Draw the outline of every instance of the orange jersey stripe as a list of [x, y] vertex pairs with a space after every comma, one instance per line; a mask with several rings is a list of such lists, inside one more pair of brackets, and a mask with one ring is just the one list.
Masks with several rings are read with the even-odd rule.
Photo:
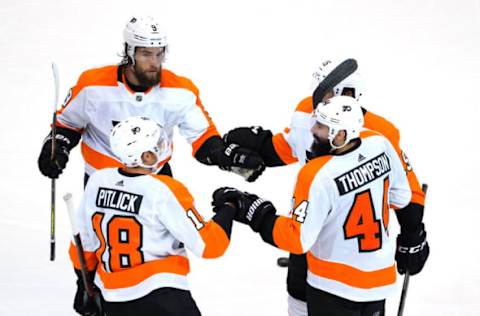
[[383, 135], [390, 141], [398, 155], [406, 172], [410, 187], [412, 191], [412, 195], [411, 202], [419, 204], [424, 206], [425, 200], [425, 195], [422, 190], [419, 182], [405, 155], [400, 148], [399, 144], [400, 142], [400, 134], [398, 129], [391, 123], [385, 119], [381, 117], [370, 112], [366, 112], [364, 117], [365, 121], [364, 127], [380, 132]]
[[296, 111], [305, 113], [309, 114], [313, 113], [313, 100], [311, 96], [304, 98], [297, 106], [295, 110]]
[[318, 276], [337, 281], [353, 287], [364, 289], [369, 289], [394, 284], [396, 280], [396, 273], [395, 264], [389, 267], [383, 269], [372, 271], [364, 271], [345, 264], [327, 261], [317, 258], [308, 251], [307, 256], [308, 270]]
[[138, 266], [115, 272], [109, 273], [103, 270], [103, 269], [100, 265], [97, 271], [106, 289], [116, 289], [134, 286], [140, 283], [153, 275], [161, 273], [171, 273], [181, 275], [187, 275], [190, 270], [189, 262], [188, 258], [180, 256], [170, 256], [163, 259], [157, 260], [144, 263]]
[[190, 210], [194, 212], [198, 220], [205, 224], [199, 230], [200, 235], [205, 244], [205, 248], [201, 257], [208, 258], [213, 258], [221, 256], [227, 249], [230, 241], [224, 230], [216, 223], [212, 220], [207, 223], [205, 223], [202, 217], [198, 213], [194, 206], [193, 199], [190, 193], [184, 185], [170, 177], [162, 175], [151, 175], [161, 181], [168, 186], [175, 196], [186, 212]]
[[88, 145], [83, 142], [81, 144], [81, 152], [85, 162], [89, 164], [97, 170], [107, 168], [112, 168], [121, 167], [124, 165], [118, 161], [111, 157], [101, 153], [88, 146]]
[[71, 100], [75, 98], [80, 92], [84, 88], [90, 86], [118, 86], [117, 77], [117, 73], [118, 65], [112, 65], [103, 67], [92, 69], [86, 71], [81, 74], [75, 86], [69, 92], [65, 101], [65, 104], [63, 104], [61, 109], [57, 111], [57, 115], [58, 114], [62, 113], [66, 106], [68, 106]]
[[201, 236], [205, 243], [205, 247], [204, 251], [202, 255], [203, 258], [216, 258], [222, 256], [225, 252], [228, 247], [230, 241], [227, 235], [220, 225], [215, 222], [211, 220], [199, 231]]
[[320, 169], [329, 161], [334, 157], [332, 155], [318, 157], [312, 160], [303, 167], [300, 171], [297, 177], [297, 181], [295, 189], [294, 194], [295, 203], [293, 209], [294, 209], [304, 200], [308, 200], [310, 187], [314, 179]]
[[[96, 257], [95, 252], [86, 252], [85, 250], [84, 255], [86, 263], [86, 267], [88, 271], [93, 271], [97, 265], [98, 262]], [[80, 261], [78, 257], [77, 252], [75, 245], [71, 242], [70, 241], [69, 251], [69, 255], [72, 262], [75, 268], [75, 269], [80, 270], [81, 268]]]
[[[303, 249], [301, 242], [301, 224], [296, 219], [294, 214], [292, 212], [292, 218], [278, 217], [273, 228], [273, 239], [278, 248], [297, 254], [305, 253], [304, 252], [309, 249]], [[294, 200], [293, 211], [304, 201], [308, 201], [310, 188], [315, 177], [318, 172], [327, 162], [331, 160], [333, 156], [323, 156], [312, 160], [303, 167], [298, 174], [297, 181], [293, 197], [294, 197]]]
[[[192, 209], [196, 212], [194, 209], [193, 197], [188, 190], [183, 184], [176, 180], [168, 176], [162, 175], [150, 174], [150, 175], [163, 183], [168, 186], [171, 191], [175, 196], [178, 201], [182, 206], [186, 210]], [[198, 218], [201, 219], [201, 217]]]
[[205, 141], [214, 136], [216, 136], [220, 137], [216, 127], [211, 124], [203, 134], [197, 139], [192, 143], [192, 155], [195, 155], [199, 148], [203, 145]]
[[301, 234], [301, 224], [292, 218], [288, 218], [283, 216], [279, 216], [275, 222], [272, 234], [274, 242], [277, 246], [279, 248], [295, 254], [300, 254], [304, 253], [300, 238]]
[[373, 136], [382, 135], [377, 132], [372, 130], [364, 130], [360, 132], [360, 138], [362, 139], [367, 138], [371, 136]]
[[282, 133], [278, 133], [280, 134], [277, 134], [272, 137], [272, 141], [275, 151], [279, 157], [285, 164], [289, 164], [297, 162], [298, 160], [297, 158], [293, 156], [293, 153], [291, 148]]
[[364, 127], [378, 132], [387, 138], [394, 146], [399, 143], [400, 139], [400, 135], [399, 131], [393, 124], [382, 117], [379, 116], [367, 111], [364, 116]]

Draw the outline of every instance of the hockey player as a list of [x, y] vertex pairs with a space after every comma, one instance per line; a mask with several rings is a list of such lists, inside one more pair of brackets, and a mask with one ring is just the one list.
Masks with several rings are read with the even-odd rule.
[[[399, 217], [401, 232], [397, 239], [397, 250], [395, 254], [392, 238], [389, 234], [389, 208], [393, 207], [400, 212], [411, 200], [411, 190], [401, 162], [391, 143], [379, 133], [366, 129], [361, 129], [364, 119], [361, 107], [352, 97], [336, 96], [317, 106], [313, 117], [311, 159], [299, 172], [294, 190], [291, 217], [277, 216], [271, 203], [251, 194], [239, 192], [231, 188], [220, 188], [214, 194], [219, 207], [226, 201], [239, 205], [238, 220], [249, 224], [254, 231], [259, 233], [264, 241], [295, 254], [306, 253], [308, 265], [306, 296], [308, 315], [379, 316], [384, 315], [385, 298], [393, 291], [396, 279], [395, 256], [400, 269], [408, 269], [413, 275], [421, 270], [429, 254], [424, 225], [415, 214], [406, 214]], [[331, 147], [328, 154], [325, 147]]]
[[[71, 150], [82, 139], [81, 150], [85, 163], [85, 182], [95, 170], [110, 167], [117, 167], [122, 165], [113, 155], [108, 142], [108, 136], [115, 123], [133, 115], [142, 115], [151, 118], [164, 127], [169, 139], [172, 140], [174, 127], [178, 127], [180, 132], [192, 146], [192, 153], [197, 160], [208, 165], [216, 165], [223, 169], [239, 173], [245, 177], [247, 181], [254, 181], [264, 169], [264, 163], [258, 154], [236, 145], [226, 146], [219, 135], [215, 126], [202, 104], [197, 87], [187, 78], [181, 77], [162, 67], [167, 51], [167, 38], [156, 21], [150, 17], [134, 17], [127, 23], [123, 33], [125, 43], [123, 61], [118, 65], [112, 65], [85, 71], [80, 77], [77, 83], [70, 91], [61, 109], [57, 112], [56, 131], [56, 160], [52, 162], [52, 138], [50, 133], [45, 140], [37, 163], [42, 174], [51, 178], [57, 178], [65, 167]], [[160, 173], [171, 175], [170, 165], [166, 162]], [[164, 159], [170, 160], [170, 153]]]
[[[116, 125], [112, 131], [110, 138], [113, 153], [125, 166], [118, 168], [106, 168], [92, 174], [88, 182], [76, 215], [84, 250], [89, 276], [101, 293], [106, 314], [122, 316], [133, 315], [201, 315], [188, 289], [187, 276], [189, 269], [189, 261], [187, 257], [186, 248], [199, 257], [212, 258], [221, 256], [228, 247], [233, 218], [236, 211], [233, 205], [223, 204], [221, 209], [210, 221], [205, 221], [195, 208], [192, 196], [181, 183], [168, 176], [156, 174], [159, 161], [165, 161], [170, 143], [164, 129], [152, 120], [142, 117], [132, 117]], [[80, 279], [74, 305], [78, 313], [84, 315], [95, 315], [95, 307], [87, 298], [83, 284]], [[79, 277], [80, 264], [76, 252], [71, 247], [70, 256]]]
[[[245, 127], [237, 128], [227, 133], [224, 137], [228, 143], [236, 144], [254, 150], [260, 154], [268, 167], [282, 166], [298, 162], [303, 165], [308, 161], [311, 154], [310, 147], [313, 137], [310, 131], [309, 121], [314, 110], [312, 96], [305, 98], [298, 104], [292, 117], [290, 126], [284, 132], [273, 135], [269, 130], [265, 130], [260, 127], [249, 128]], [[378, 132], [385, 136], [390, 141], [401, 160], [407, 175], [412, 192], [410, 203], [395, 213], [400, 221], [405, 217], [416, 218], [416, 222], [421, 222], [423, 218], [424, 194], [406, 155], [400, 148], [400, 134], [397, 128], [389, 121], [363, 108], [362, 109], [365, 127]], [[305, 255], [290, 254], [288, 262], [288, 270], [287, 283], [289, 314], [294, 316], [306, 315], [306, 296], [305, 291], [307, 272], [306, 267], [307, 263]], [[320, 92], [320, 100], [326, 100], [334, 96], [347, 95], [359, 100], [363, 93], [362, 80], [359, 72], [355, 71], [350, 75], [341, 79], [331, 90]], [[315, 87], [328, 77], [340, 77], [334, 72], [338, 64], [326, 60], [313, 75]], [[406, 270], [405, 262], [399, 261], [397, 265], [399, 273], [404, 274]], [[330, 149], [329, 145], [322, 148], [324, 153], [328, 153]]]

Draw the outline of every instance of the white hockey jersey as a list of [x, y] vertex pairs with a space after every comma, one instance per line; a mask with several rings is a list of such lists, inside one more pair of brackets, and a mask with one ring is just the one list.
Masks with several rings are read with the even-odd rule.
[[86, 165], [85, 169], [87, 174], [91, 174], [96, 170], [111, 167], [119, 167], [123, 165], [116, 159], [109, 146], [109, 137], [111, 130], [115, 124], [131, 116], [146, 116], [163, 126], [171, 141], [173, 134], [173, 130], [176, 125], [181, 133], [192, 145], [193, 155], [205, 140], [219, 133], [204, 108], [198, 96], [198, 90], [190, 80], [176, 75], [168, 70], [162, 69], [160, 84], [151, 88], [144, 93], [131, 91], [126, 83], [121, 66], [114, 65], [86, 71], [80, 77], [76, 85], [70, 91], [61, 109], [57, 114], [57, 125], [82, 133], [82, 140], [81, 149]]
[[[88, 271], [96, 270], [95, 282], [106, 301], [126, 301], [140, 298], [160, 287], [170, 287], [188, 290], [186, 275], [189, 271], [189, 263], [185, 247], [200, 257], [211, 258], [221, 256], [229, 245], [229, 237], [223, 228], [213, 220], [205, 222], [196, 210], [192, 196], [182, 184], [168, 176], [156, 175], [136, 175], [128, 174], [117, 168], [107, 168], [94, 173], [90, 178], [75, 217], [81, 235]], [[81, 269], [73, 243], [70, 247], [70, 257], [76, 269]]]
[[296, 254], [307, 253], [308, 271], [307, 282], [313, 287], [353, 301], [369, 301], [385, 299], [393, 290], [396, 279], [396, 271], [394, 257], [394, 241], [389, 235], [389, 207], [401, 208], [407, 205], [411, 198], [411, 191], [406, 175], [399, 158], [390, 142], [383, 136], [370, 130], [363, 130], [360, 135], [362, 142], [359, 148], [341, 155], [319, 157], [308, 162], [299, 172], [293, 197], [292, 217], [277, 217], [272, 233], [273, 241], [278, 247]]

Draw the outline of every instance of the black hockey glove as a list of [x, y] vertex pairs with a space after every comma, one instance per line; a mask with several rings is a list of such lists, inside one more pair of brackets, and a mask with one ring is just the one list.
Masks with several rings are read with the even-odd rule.
[[237, 212], [234, 218], [237, 221], [249, 225], [255, 232], [259, 232], [265, 215], [270, 212], [276, 213], [273, 204], [260, 198], [256, 195], [243, 192], [233, 188], [224, 187], [217, 189], [214, 193], [214, 201], [216, 194], [219, 202], [223, 200], [233, 203], [237, 207]]
[[397, 269], [400, 274], [405, 274], [406, 270], [412, 275], [419, 273], [422, 269], [429, 255], [429, 246], [426, 240], [426, 232], [424, 228], [424, 224], [422, 223], [417, 231], [413, 232], [401, 232], [397, 237], [397, 248], [395, 256], [395, 259], [397, 263]]
[[[77, 291], [75, 295], [73, 308], [76, 312], [81, 315], [88, 316], [104, 316], [101, 306], [100, 298], [97, 287], [94, 287], [95, 294], [94, 297], [89, 297], [85, 288], [81, 276], [81, 272], [78, 270], [74, 270], [78, 277], [77, 282]], [[93, 273], [88, 273], [87, 277], [93, 285], [93, 278], [96, 272], [91, 272]]]
[[38, 160], [38, 166], [40, 171], [43, 175], [53, 179], [58, 178], [64, 168], [65, 168], [69, 158], [69, 150], [71, 142], [66, 136], [60, 134], [56, 134], [55, 159], [56, 160], [52, 160], [52, 138], [50, 134], [45, 140]]
[[267, 167], [283, 166], [286, 164], [279, 156], [273, 144], [273, 133], [269, 130], [265, 130], [259, 126], [254, 126], [250, 127], [239, 127], [231, 130], [223, 136], [223, 140], [227, 145], [236, 144], [243, 148], [252, 150], [256, 153], [258, 153]]
[[244, 194], [239, 202], [238, 221], [243, 223], [247, 223], [251, 227], [253, 231], [258, 232], [261, 230], [261, 226], [264, 218], [267, 213], [275, 213], [276, 211], [272, 203], [269, 201], [264, 200], [256, 195], [244, 192]]
[[245, 178], [246, 181], [251, 182], [255, 181], [263, 172], [265, 169], [265, 165], [262, 158], [258, 154], [251, 150], [243, 148], [236, 144], [231, 144], [226, 147], [220, 160], [219, 166], [221, 169], [231, 171], [240, 175]]
[[254, 126], [250, 127], [239, 127], [231, 130], [223, 136], [223, 140], [228, 144], [237, 144], [242, 147], [252, 150], [258, 153], [262, 151], [263, 143], [264, 145], [265, 140], [272, 137], [271, 131], [265, 130], [259, 126]]
[[234, 204], [237, 209], [238, 207], [238, 200], [243, 196], [243, 192], [240, 191], [234, 188], [226, 187], [221, 187], [214, 191], [212, 195], [212, 202], [213, 210], [216, 214], [223, 207], [228, 203]]

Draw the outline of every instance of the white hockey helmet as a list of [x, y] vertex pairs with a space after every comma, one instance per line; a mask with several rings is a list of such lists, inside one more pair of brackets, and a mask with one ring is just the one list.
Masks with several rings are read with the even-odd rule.
[[123, 34], [126, 45], [126, 52], [128, 57], [134, 62], [135, 49], [138, 47], [165, 47], [167, 50], [167, 37], [165, 32], [161, 28], [158, 22], [153, 18], [149, 16], [144, 17], [132, 17], [126, 25]]
[[[353, 97], [358, 101], [363, 94], [363, 82], [362, 78], [360, 74], [357, 70], [333, 88], [334, 95], [339, 96], [343, 94], [345, 88], [353, 90], [354, 95]], [[326, 60], [318, 67], [316, 69], [312, 75], [312, 88], [314, 89], [318, 86], [320, 82], [328, 76], [342, 61], [336, 61]]]
[[[141, 167], [151, 169], [155, 172], [159, 169], [171, 153], [171, 148], [169, 140], [163, 127], [147, 117], [134, 116], [126, 119], [117, 124], [112, 130], [110, 136], [110, 145], [113, 152], [126, 167]], [[149, 151], [152, 152], [157, 158], [155, 165], [147, 165], [142, 162], [142, 154]]]
[[[319, 104], [315, 110], [313, 115], [314, 123], [318, 122], [329, 127], [328, 139], [333, 149], [340, 148], [346, 145], [353, 139], [359, 137], [360, 131], [364, 124], [364, 116], [360, 104], [353, 98], [349, 96], [336, 96]], [[346, 130], [346, 138], [344, 144], [340, 146], [334, 146], [333, 141], [337, 134], [341, 130]]]

